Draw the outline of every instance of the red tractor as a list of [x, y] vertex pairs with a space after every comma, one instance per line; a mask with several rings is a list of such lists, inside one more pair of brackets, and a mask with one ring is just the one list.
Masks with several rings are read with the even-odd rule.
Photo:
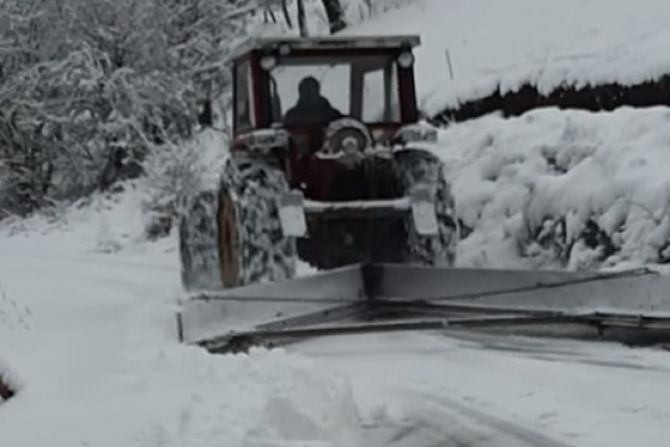
[[183, 283], [187, 290], [229, 288], [260, 281], [275, 281], [293, 277], [298, 258], [322, 270], [360, 262], [381, 262], [444, 266], [453, 265], [458, 231], [454, 213], [454, 202], [439, 159], [430, 151], [437, 135], [434, 128], [419, 122], [413, 70], [413, 48], [419, 44], [418, 36], [354, 37], [256, 39], [241, 48], [233, 59], [233, 142], [216, 191], [204, 191], [190, 198], [180, 223], [180, 250]]

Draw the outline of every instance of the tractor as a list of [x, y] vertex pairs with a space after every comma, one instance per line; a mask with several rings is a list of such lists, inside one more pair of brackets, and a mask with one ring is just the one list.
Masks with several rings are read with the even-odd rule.
[[[182, 281], [188, 293], [176, 317], [179, 340], [215, 353], [241, 353], [255, 346], [272, 347], [316, 337], [398, 331], [467, 329], [510, 334], [610, 338], [632, 344], [667, 343], [670, 327], [668, 290], [670, 278], [646, 269], [617, 272], [565, 272], [453, 268], [458, 231], [454, 213], [454, 202], [441, 161], [435, 154], [436, 130], [420, 120], [415, 91], [413, 50], [419, 43], [418, 36], [391, 37], [344, 37], [255, 40], [240, 48], [233, 58], [233, 136], [217, 187], [187, 197], [179, 223]], [[299, 259], [325, 272], [294, 278]]]
[[458, 229], [454, 212], [454, 202], [441, 160], [433, 153], [438, 132], [420, 119], [415, 90], [413, 49], [420, 44], [419, 36], [339, 37], [319, 38], [255, 38], [242, 45], [232, 57], [233, 99], [232, 115], [233, 135], [217, 190], [202, 191], [187, 198], [179, 224], [179, 246], [183, 286], [188, 290], [213, 290], [293, 278], [299, 259], [322, 271], [356, 263], [377, 262], [448, 267], [454, 263]]

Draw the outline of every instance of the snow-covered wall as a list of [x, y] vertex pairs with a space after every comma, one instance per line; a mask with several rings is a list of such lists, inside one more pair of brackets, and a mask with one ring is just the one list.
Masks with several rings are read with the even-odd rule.
[[[422, 108], [431, 116], [447, 108], [453, 108], [466, 101], [487, 96], [499, 88], [502, 94], [519, 89], [525, 83], [537, 86], [540, 91], [546, 93], [564, 84], [580, 87], [591, 84], [614, 83], [629, 85], [657, 78], [670, 72], [670, 54], [666, 49], [670, 34], [670, 2], [663, 0], [616, 1], [608, 0], [413, 0], [406, 6], [348, 30], [349, 34], [383, 34], [414, 33], [422, 35], [423, 45], [417, 51], [417, 81]], [[453, 70], [453, 80], [450, 75], [447, 62], [447, 49]]]

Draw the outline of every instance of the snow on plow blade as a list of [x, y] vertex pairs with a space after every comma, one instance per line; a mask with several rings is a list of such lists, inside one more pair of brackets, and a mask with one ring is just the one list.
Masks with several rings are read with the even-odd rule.
[[192, 343], [212, 337], [226, 334], [231, 331], [246, 330], [279, 318], [302, 315], [311, 312], [316, 312], [338, 306], [363, 302], [366, 298], [360, 266], [333, 270], [327, 273], [304, 277], [282, 282], [259, 284], [209, 293], [202, 293], [185, 303], [179, 315], [180, 335], [183, 342]]
[[381, 264], [367, 264], [348, 267], [280, 283], [260, 284], [214, 293], [204, 293], [185, 303], [178, 317], [181, 341], [200, 345], [213, 352], [242, 351], [254, 345], [272, 346], [310, 337], [385, 331], [453, 329], [473, 329], [529, 334], [611, 338], [633, 343], [653, 343], [670, 341], [670, 278], [643, 269], [613, 273], [533, 271], [434, 268]]

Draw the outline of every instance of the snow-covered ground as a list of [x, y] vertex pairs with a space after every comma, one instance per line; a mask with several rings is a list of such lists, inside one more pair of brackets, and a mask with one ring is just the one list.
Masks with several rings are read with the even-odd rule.
[[248, 356], [210, 356], [200, 349], [180, 346], [176, 337], [175, 306], [180, 290], [174, 237], [157, 243], [142, 243], [137, 236], [142, 230], [139, 193], [131, 188], [114, 200], [96, 201], [100, 205], [70, 210], [58, 224], [36, 219], [12, 225], [13, 236], [6, 224], [0, 233], [0, 365], [20, 389], [16, 397], [0, 406], [0, 445], [4, 447], [81, 446], [156, 446], [277, 446], [276, 440], [294, 441], [291, 445], [344, 446], [355, 445], [357, 415], [347, 382], [306, 357], [280, 351], [255, 352]]
[[[270, 352], [256, 351], [248, 356], [212, 356], [199, 349], [178, 345], [174, 321], [174, 302], [179, 293], [177, 260], [174, 237], [155, 243], [139, 243], [131, 224], [140, 211], [136, 192], [129, 188], [116, 202], [100, 201], [108, 206], [68, 211], [66, 224], [50, 225], [40, 219], [24, 222], [24, 228], [10, 236], [5, 226], [0, 234], [0, 277], [6, 299], [0, 302], [3, 318], [0, 328], [0, 355], [21, 388], [16, 398], [0, 406], [0, 446], [31, 447], [47, 445], [130, 446], [391, 446], [466, 445], [527, 445], [624, 446], [635, 440], [659, 446], [668, 434], [670, 388], [665, 382], [670, 369], [670, 356], [662, 352], [573, 342], [409, 334], [334, 338]], [[107, 231], [99, 232], [100, 222], [106, 222]]]
[[591, 344], [569, 341], [503, 338], [462, 334], [452, 338], [435, 335], [398, 333], [360, 337], [346, 337], [312, 341], [295, 349], [318, 360], [320, 364], [351, 377], [353, 393], [362, 414], [370, 415], [367, 423], [389, 428], [379, 445], [410, 447], [446, 446], [501, 447], [608, 447], [638, 445], [665, 445], [670, 431], [670, 409], [667, 405], [670, 393], [666, 378], [670, 370], [670, 357], [667, 352], [632, 350], [609, 344]]
[[[349, 30], [349, 34], [420, 34], [424, 43], [417, 51], [417, 81], [422, 107], [429, 114], [437, 113], [446, 107], [453, 107], [464, 101], [488, 95], [499, 86], [503, 92], [516, 90], [527, 81], [546, 92], [565, 83], [578, 86], [611, 82], [617, 82], [627, 85], [653, 79], [670, 72], [670, 55], [665, 48], [670, 35], [670, 3], [665, 0], [640, 0], [635, 2], [616, 0], [407, 0], [407, 5]], [[447, 50], [453, 71], [453, 80], [447, 66]]]
[[[157, 243], [139, 243], [130, 224], [140, 211], [136, 191], [130, 190], [99, 210], [89, 208], [67, 212], [67, 225], [50, 225], [40, 219], [24, 222], [24, 228], [9, 237], [7, 226], [0, 231], [0, 278], [6, 299], [0, 301], [0, 358], [20, 390], [13, 400], [0, 404], [0, 445], [13, 447], [72, 446], [139, 446], [346, 447], [426, 447], [432, 445], [517, 446], [626, 446], [636, 441], [645, 445], [663, 445], [668, 433], [670, 388], [667, 384], [670, 358], [666, 352], [643, 349], [632, 350], [619, 345], [478, 336], [409, 333], [324, 339], [269, 352], [257, 350], [248, 355], [212, 356], [202, 350], [178, 345], [174, 319], [175, 298], [179, 295], [177, 259], [174, 236]], [[99, 233], [101, 221], [107, 221], [107, 231]]]

